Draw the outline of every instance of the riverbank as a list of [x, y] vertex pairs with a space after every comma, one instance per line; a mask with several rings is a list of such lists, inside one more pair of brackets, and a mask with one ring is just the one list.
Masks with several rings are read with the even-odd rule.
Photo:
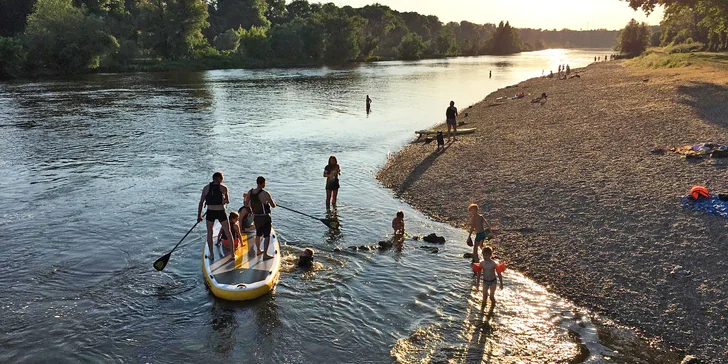
[[[461, 112], [468, 127], [478, 128], [476, 134], [461, 136], [442, 153], [435, 153], [436, 144], [413, 143], [394, 155], [376, 177], [410, 204], [437, 219], [462, 227], [470, 201], [480, 204], [491, 223], [503, 229], [494, 244], [509, 265], [576, 303], [614, 320], [617, 324], [634, 327], [654, 341], [718, 363], [728, 358], [728, 269], [726, 229], [728, 220], [693, 213], [682, 208], [679, 199], [695, 184], [703, 184], [715, 191], [728, 191], [728, 168], [708, 161], [690, 162], [672, 153], [652, 154], [651, 149], [713, 141], [728, 142], [728, 122], [725, 118], [728, 73], [703, 65], [672, 69], [643, 69], [621, 61], [597, 64], [576, 71], [581, 77], [564, 80], [536, 78], [490, 94], [481, 102]], [[530, 99], [546, 91], [549, 100], [543, 105], [529, 103]], [[524, 91], [526, 99], [497, 101], [498, 97], [509, 97]]]

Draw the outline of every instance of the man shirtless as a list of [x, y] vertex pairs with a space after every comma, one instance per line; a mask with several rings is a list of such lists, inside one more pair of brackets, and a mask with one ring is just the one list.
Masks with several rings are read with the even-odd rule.
[[486, 230], [486, 225], [488, 231], [491, 231], [490, 226], [483, 216], [479, 212], [479, 206], [476, 204], [470, 204], [468, 208], [470, 229], [469, 236], [474, 232], [476, 233], [475, 240], [473, 247], [473, 262], [475, 263], [479, 262], [478, 255], [478, 248], [482, 249], [484, 241], [487, 237]]
[[[202, 209], [205, 204], [207, 208], [206, 215], [207, 237], [207, 241], [210, 254], [208, 257], [211, 261], [214, 260], [213, 239], [213, 233], [214, 223], [216, 220], [220, 222], [227, 237], [232, 236], [229, 225], [228, 216], [226, 212], [225, 205], [229, 203], [229, 194], [227, 186], [222, 184], [224, 177], [222, 172], [215, 172], [212, 177], [213, 181], [203, 188], [200, 200], [198, 206], [198, 222], [202, 222]], [[235, 245], [231, 254], [235, 255]]]

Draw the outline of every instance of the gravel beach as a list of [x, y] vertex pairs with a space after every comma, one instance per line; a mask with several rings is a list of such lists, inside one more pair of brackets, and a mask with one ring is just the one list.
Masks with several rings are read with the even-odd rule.
[[[493, 226], [499, 227], [500, 235], [491, 242], [510, 267], [520, 271], [559, 294], [616, 322], [636, 329], [650, 339], [667, 347], [717, 363], [728, 361], [728, 220], [684, 209], [679, 200], [696, 184], [706, 185], [712, 192], [728, 192], [728, 160], [690, 160], [669, 151], [670, 147], [703, 142], [728, 143], [728, 71], [696, 66], [677, 69], [651, 70], [633, 67], [622, 61], [596, 64], [577, 71], [580, 77], [564, 80], [537, 78], [491, 93], [481, 102], [460, 112], [464, 127], [477, 127], [475, 134], [460, 136], [441, 153], [436, 152], [437, 143], [414, 142], [392, 156], [376, 177], [412, 205], [438, 220], [464, 227], [469, 202], [478, 203]], [[543, 92], [549, 94], [545, 105], [529, 103]], [[501, 101], [519, 92], [527, 94], [523, 99]], [[433, 121], [443, 119], [448, 100], [443, 100], [443, 116], [433, 116]], [[666, 153], [652, 153], [654, 148], [668, 149]], [[463, 252], [469, 251], [463, 241]]]

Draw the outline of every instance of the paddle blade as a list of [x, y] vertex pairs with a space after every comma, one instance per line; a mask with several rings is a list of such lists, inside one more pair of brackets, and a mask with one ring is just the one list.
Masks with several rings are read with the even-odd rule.
[[331, 219], [321, 219], [320, 221], [324, 224], [331, 229], [338, 229], [339, 227], [339, 223], [337, 220]]
[[153, 267], [158, 271], [162, 271], [166, 266], [168, 262], [171, 255], [171, 253], [167, 253], [169, 254], [164, 255], [154, 262]]

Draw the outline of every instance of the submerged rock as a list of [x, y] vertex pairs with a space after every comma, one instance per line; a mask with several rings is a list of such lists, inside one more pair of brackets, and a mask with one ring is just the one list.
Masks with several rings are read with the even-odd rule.
[[696, 357], [691, 355], [687, 355], [681, 362], [681, 364], [699, 364], [703, 362]]

